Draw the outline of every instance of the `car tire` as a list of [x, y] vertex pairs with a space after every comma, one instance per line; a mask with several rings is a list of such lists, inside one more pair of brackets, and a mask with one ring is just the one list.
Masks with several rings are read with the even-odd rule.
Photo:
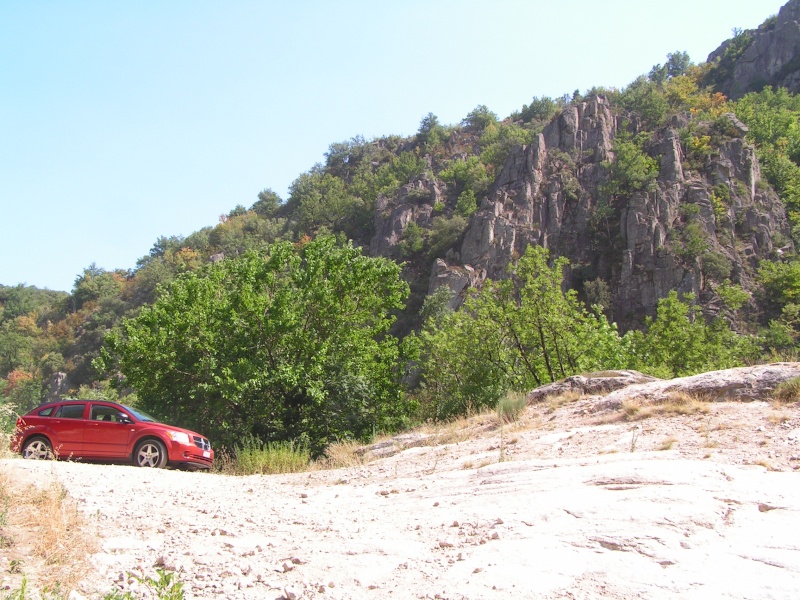
[[42, 436], [34, 436], [25, 441], [22, 448], [22, 454], [23, 458], [33, 460], [49, 460], [55, 457], [54, 455], [51, 444], [48, 439]]
[[133, 454], [135, 466], [154, 468], [164, 468], [167, 464], [168, 460], [166, 448], [161, 441], [154, 439], [148, 439], [137, 444]]

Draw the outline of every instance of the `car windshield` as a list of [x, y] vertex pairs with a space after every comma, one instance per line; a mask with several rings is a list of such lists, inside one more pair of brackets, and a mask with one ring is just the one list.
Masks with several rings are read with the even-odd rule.
[[158, 422], [155, 418], [140, 410], [137, 410], [127, 406], [123, 405], [121, 406], [130, 413], [137, 419], [140, 421], [149, 422]]

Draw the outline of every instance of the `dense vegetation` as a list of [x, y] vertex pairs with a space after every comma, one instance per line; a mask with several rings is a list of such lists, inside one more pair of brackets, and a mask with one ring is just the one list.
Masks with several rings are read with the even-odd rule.
[[[746, 33], [739, 32], [718, 63], [695, 65], [680, 51], [622, 90], [599, 88], [554, 99], [538, 97], [502, 121], [485, 106], [477, 106], [458, 126], [443, 126], [433, 113], [423, 118], [416, 136], [350, 140], [330, 145], [324, 162], [297, 177], [286, 200], [266, 188], [251, 207], [237, 206], [217, 224], [184, 237], [161, 237], [131, 271], [105, 271], [92, 265], [79, 275], [70, 294], [21, 286], [0, 288], [0, 398], [22, 412], [46, 398], [58, 373], [66, 374], [66, 388], [54, 391], [80, 397], [122, 397], [166, 419], [204, 431], [226, 446], [244, 438], [266, 442], [299, 441], [317, 454], [333, 439], [362, 438], [425, 418], [443, 419], [493, 404], [509, 391], [523, 391], [574, 373], [613, 368], [634, 368], [661, 376], [677, 376], [779, 356], [794, 357], [800, 335], [800, 267], [792, 249], [800, 240], [800, 97], [768, 87], [732, 102], [717, 91], [738, 51], [747, 45]], [[591, 220], [603, 253], [617, 247], [620, 207], [634, 194], [654, 189], [660, 163], [650, 154], [649, 141], [673, 116], [681, 116], [680, 141], [688, 166], [701, 170], [725, 140], [735, 137], [729, 112], [747, 125], [766, 179], [785, 203], [793, 231], [782, 255], [761, 263], [746, 292], [723, 254], [715, 253], [686, 205], [682, 224], [669, 239], [678, 258], [698, 266], [722, 308], [709, 318], [696, 298], [671, 293], [659, 302], [657, 314], [623, 335], [610, 320], [608, 282], [601, 277], [581, 282], [579, 290], [566, 289], [567, 260], [532, 246], [504, 277], [470, 292], [459, 311], [451, 311], [449, 288], [425, 298], [430, 262], [454, 247], [515, 146], [528, 143], [567, 105], [603, 93], [624, 123], [614, 143], [615, 159], [602, 164], [604, 178]], [[359, 247], [368, 245], [381, 199], [399, 197], [429, 201], [434, 186], [445, 190], [434, 206], [428, 227], [410, 222], [392, 260], [365, 256]], [[579, 195], [571, 156], [561, 156], [564, 193]], [[732, 200], [724, 185], [711, 195], [721, 223]]]
[[263, 253], [254, 251], [208, 266], [177, 280], [160, 298], [108, 337], [101, 362], [106, 369], [116, 366], [126, 375], [127, 383], [139, 390], [139, 400], [159, 415], [183, 415], [182, 422], [232, 447], [245, 433], [262, 440], [295, 439], [319, 452], [328, 443], [342, 438], [361, 437], [403, 424], [404, 402], [398, 383], [398, 342], [387, 333], [392, 320], [391, 311], [400, 309], [408, 291], [397, 264], [386, 259], [366, 257], [350, 244], [338, 244], [332, 236], [320, 236], [296, 248], [287, 242], [273, 244]]

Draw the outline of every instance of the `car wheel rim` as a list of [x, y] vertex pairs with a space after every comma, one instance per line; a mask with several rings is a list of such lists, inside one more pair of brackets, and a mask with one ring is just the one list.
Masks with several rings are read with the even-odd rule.
[[29, 444], [26, 448], [24, 454], [24, 458], [35, 460], [44, 460], [48, 459], [50, 455], [50, 451], [48, 446], [45, 442], [37, 440]]
[[161, 456], [159, 448], [153, 444], [144, 444], [139, 450], [137, 457], [138, 463], [140, 466], [155, 467], [159, 464]]

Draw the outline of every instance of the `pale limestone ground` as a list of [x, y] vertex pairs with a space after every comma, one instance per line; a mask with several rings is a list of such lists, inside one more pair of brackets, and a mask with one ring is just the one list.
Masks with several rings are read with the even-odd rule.
[[125, 466], [7, 460], [3, 462], [20, 480], [61, 481], [99, 535], [101, 550], [91, 558], [95, 571], [77, 590], [86, 597], [99, 598], [111, 589], [131, 589], [127, 571], [152, 573], [158, 564], [175, 571], [185, 585], [188, 598], [450, 598], [800, 598], [800, 472], [800, 408], [763, 402], [710, 404], [708, 413], [623, 421], [619, 413], [595, 412], [595, 399], [586, 399], [555, 408], [542, 404], [530, 408], [519, 423], [499, 428], [493, 415], [474, 417], [467, 426], [437, 431], [439, 439], [357, 467], [284, 476], [227, 477], [213, 474], [146, 470]]

